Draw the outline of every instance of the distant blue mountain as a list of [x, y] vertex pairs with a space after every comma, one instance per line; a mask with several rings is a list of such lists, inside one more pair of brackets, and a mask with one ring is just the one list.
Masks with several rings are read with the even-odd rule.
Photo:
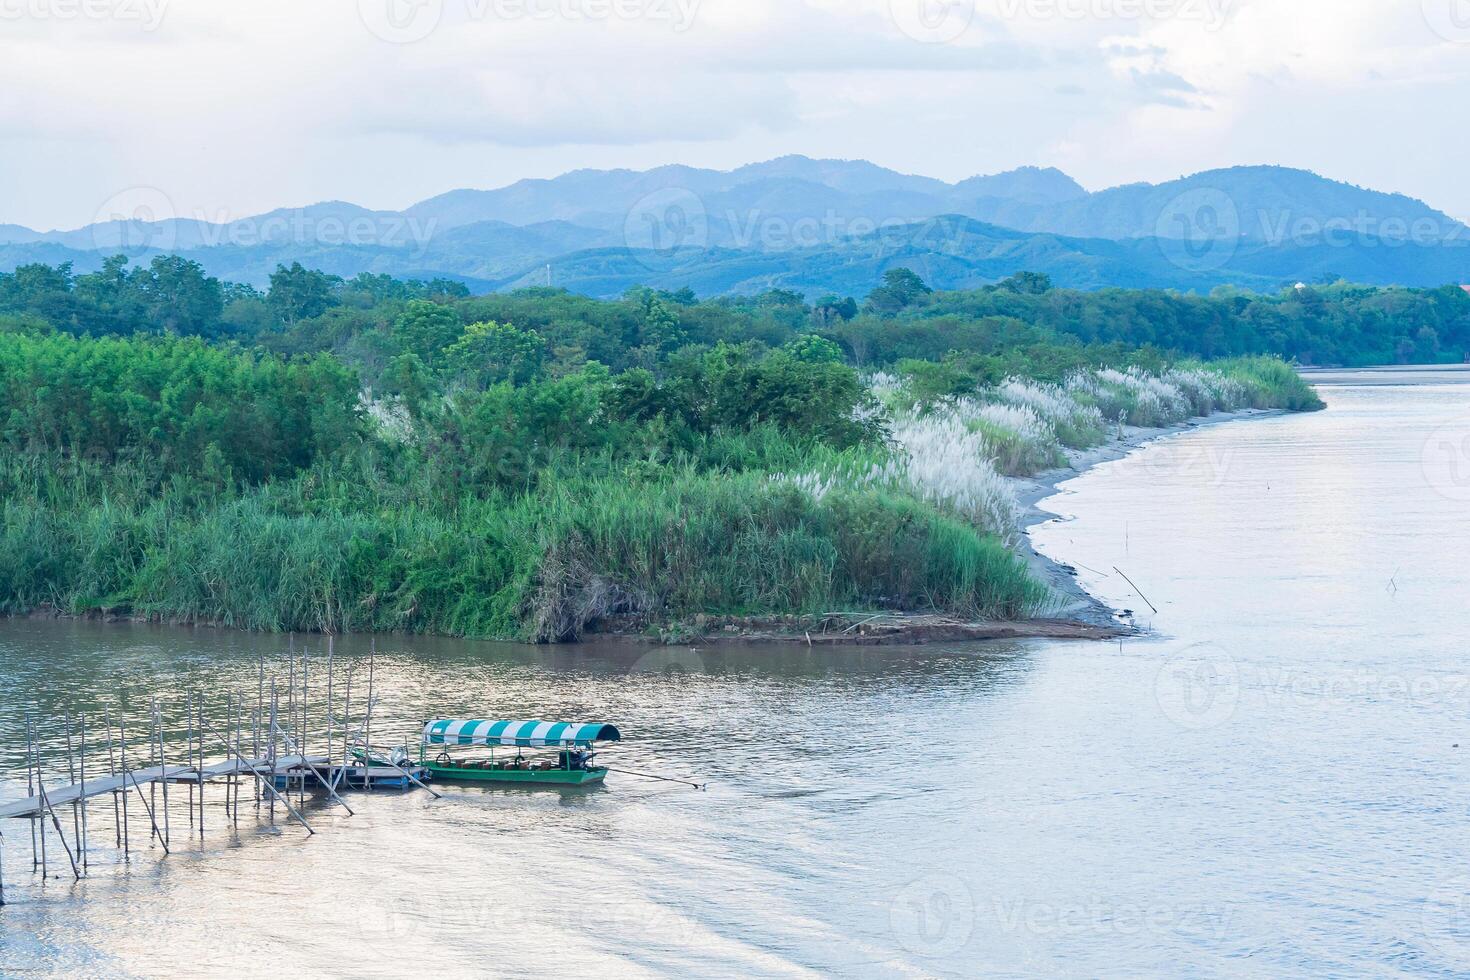
[[669, 166], [647, 170], [580, 170], [547, 180], [524, 180], [496, 190], [453, 190], [398, 212], [375, 211], [337, 200], [224, 223], [178, 217], [158, 222], [112, 221], [69, 231], [38, 232], [12, 225], [0, 225], [0, 270], [28, 262], [71, 261], [79, 272], [98, 267], [103, 256], [120, 251], [139, 259], [167, 252], [185, 253], [219, 277], [263, 286], [277, 264], [295, 261], [346, 277], [366, 271], [414, 278], [451, 277], [485, 290], [550, 283], [602, 296], [639, 284], [690, 286], [701, 294], [744, 293], [778, 285], [808, 293], [866, 293], [887, 266], [907, 264], [942, 289], [980, 285], [1028, 268], [1075, 287], [1152, 286], [1199, 291], [1225, 284], [1262, 288], [1334, 274], [1365, 283], [1415, 285], [1470, 282], [1470, 232], [1459, 222], [1413, 198], [1355, 187], [1300, 170], [1263, 166], [1211, 171], [1157, 185], [1133, 184], [1090, 193], [1061, 171], [1030, 167], [953, 183], [897, 172], [870, 163], [789, 156], [728, 171]]

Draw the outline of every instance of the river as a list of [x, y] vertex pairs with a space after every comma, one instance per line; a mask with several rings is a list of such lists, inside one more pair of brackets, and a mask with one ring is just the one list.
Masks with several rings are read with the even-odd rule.
[[[53, 843], [51, 880], [34, 877], [25, 823], [3, 826], [8, 907], [0, 912], [0, 970], [7, 974], [463, 975], [1274, 976], [1285, 974], [1463, 975], [1470, 967], [1470, 793], [1470, 677], [1464, 609], [1470, 590], [1470, 390], [1461, 374], [1432, 372], [1385, 385], [1382, 374], [1322, 377], [1329, 411], [1203, 426], [1087, 472], [1047, 504], [1069, 518], [1033, 530], [1039, 549], [1078, 567], [1083, 583], [1153, 631], [1120, 643], [1015, 642], [912, 649], [647, 648], [615, 643], [553, 649], [429, 639], [378, 638], [379, 733], [408, 736], [417, 720], [444, 714], [616, 721], [626, 737], [603, 761], [710, 782], [706, 792], [614, 774], [604, 788], [572, 792], [451, 789], [445, 799], [383, 791], [349, 796], [357, 815], [311, 804], [312, 837], [283, 819], [229, 826], [212, 790], [203, 844], [188, 839], [186, 811], [174, 809], [174, 854], [164, 858], [135, 820], [131, 862], [99, 848], [89, 878], [75, 885]], [[23, 716], [117, 709], [140, 719], [150, 694], [253, 689], [258, 656], [279, 667], [286, 639], [219, 631], [47, 621], [0, 622], [0, 761], [11, 775], [3, 795], [17, 796]], [[111, 804], [92, 807], [93, 839], [110, 838]], [[337, 663], [368, 654], [365, 637], [337, 641]], [[305, 639], [319, 670], [321, 638]]]

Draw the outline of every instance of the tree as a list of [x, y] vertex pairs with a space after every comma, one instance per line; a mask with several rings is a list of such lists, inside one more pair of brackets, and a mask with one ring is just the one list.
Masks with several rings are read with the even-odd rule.
[[1054, 287], [1051, 278], [1045, 274], [1026, 271], [1020, 271], [1003, 280], [997, 284], [997, 288], [1005, 291], [1025, 295], [1041, 295], [1050, 291]]
[[851, 297], [841, 298], [834, 295], [828, 295], [817, 299], [812, 311], [812, 322], [819, 327], [828, 327], [839, 321], [851, 321], [859, 312], [858, 304]]
[[468, 325], [459, 339], [444, 351], [446, 369], [463, 383], [482, 388], [504, 381], [522, 385], [540, 374], [544, 363], [546, 346], [542, 337], [534, 331], [522, 331], [511, 325], [487, 321]]
[[647, 295], [639, 331], [639, 347], [656, 354], [666, 354], [676, 349], [684, 343], [686, 335], [681, 326], [678, 315], [653, 293]]
[[444, 349], [457, 340], [462, 332], [461, 320], [454, 309], [426, 300], [411, 300], [404, 311], [393, 323], [392, 336], [402, 350], [415, 354], [428, 366], [434, 367], [442, 362]]
[[838, 344], [816, 335], [809, 334], [798, 337], [784, 345], [782, 350], [798, 361], [809, 364], [841, 363], [843, 359], [842, 349]]
[[224, 305], [222, 288], [218, 279], [206, 276], [200, 263], [174, 255], [155, 257], [146, 271], [139, 270], [131, 277], [139, 282], [139, 290], [148, 319], [163, 333], [212, 337], [218, 333]]
[[867, 296], [866, 307], [869, 311], [881, 315], [890, 316], [911, 305], [920, 298], [930, 294], [934, 291], [913, 271], [903, 267], [898, 267], [886, 271], [881, 285]]
[[337, 292], [342, 285], [341, 278], [305, 268], [298, 262], [293, 262], [290, 269], [281, 264], [269, 278], [270, 285], [267, 300], [274, 313], [287, 326], [302, 320], [317, 316], [339, 303]]

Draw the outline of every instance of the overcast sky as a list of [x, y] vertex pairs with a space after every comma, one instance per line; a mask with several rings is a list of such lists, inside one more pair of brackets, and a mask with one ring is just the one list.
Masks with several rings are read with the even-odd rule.
[[234, 219], [278, 207], [336, 198], [393, 209], [455, 187], [488, 187], [583, 167], [648, 167], [670, 162], [724, 168], [789, 153], [871, 160], [890, 167], [952, 180], [1028, 164], [1058, 166], [1092, 189], [1236, 164], [1278, 163], [1420, 197], [1460, 218], [1470, 217], [1466, 123], [1470, 92], [1470, 0], [762, 0], [0, 0], [0, 220], [45, 229], [86, 225], [116, 196], [156, 187], [180, 216]]

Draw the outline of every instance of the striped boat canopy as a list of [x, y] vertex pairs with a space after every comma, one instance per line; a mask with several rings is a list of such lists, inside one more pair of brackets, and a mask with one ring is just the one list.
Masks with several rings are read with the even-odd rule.
[[422, 740], [427, 745], [545, 747], [587, 745], [600, 741], [620, 741], [621, 735], [614, 725], [599, 723], [555, 723], [532, 720], [514, 721], [441, 719], [426, 723]]

